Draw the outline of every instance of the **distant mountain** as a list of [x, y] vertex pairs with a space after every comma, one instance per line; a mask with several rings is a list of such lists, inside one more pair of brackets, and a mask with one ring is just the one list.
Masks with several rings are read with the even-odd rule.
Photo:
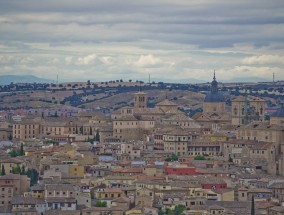
[[16, 83], [51, 83], [55, 82], [53, 80], [40, 78], [32, 75], [1, 75], [0, 78], [0, 85], [7, 85], [11, 83], [11, 82]]

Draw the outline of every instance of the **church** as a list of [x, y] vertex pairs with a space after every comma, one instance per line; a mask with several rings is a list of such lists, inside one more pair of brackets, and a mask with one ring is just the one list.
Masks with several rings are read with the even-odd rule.
[[203, 105], [203, 112], [196, 113], [193, 117], [193, 119], [203, 127], [209, 130], [217, 131], [221, 127], [224, 125], [230, 125], [231, 123], [231, 115], [230, 113], [226, 111], [226, 104], [224, 95], [218, 91], [218, 83], [216, 79], [215, 72], [214, 70], [213, 82], [212, 80], [211, 85], [210, 92], [206, 94]]

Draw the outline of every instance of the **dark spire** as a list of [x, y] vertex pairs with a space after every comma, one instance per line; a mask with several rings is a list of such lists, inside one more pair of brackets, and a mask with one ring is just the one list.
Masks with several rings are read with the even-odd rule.
[[217, 93], [218, 91], [218, 82], [216, 81], [215, 70], [214, 71], [213, 81], [211, 83], [211, 93]]

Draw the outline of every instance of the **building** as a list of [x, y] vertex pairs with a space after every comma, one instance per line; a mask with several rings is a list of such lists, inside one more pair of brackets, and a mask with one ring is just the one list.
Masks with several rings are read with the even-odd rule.
[[211, 83], [211, 89], [210, 93], [207, 94], [204, 100], [203, 107], [203, 112], [206, 113], [224, 113], [225, 111], [226, 104], [225, 101], [225, 97], [219, 92], [218, 91], [218, 83], [215, 76], [215, 70], [213, 80]]
[[165, 168], [165, 173], [169, 175], [196, 175], [196, 169], [195, 167], [188, 164], [173, 163], [169, 163]]
[[232, 101], [232, 124], [235, 125], [241, 125], [246, 124], [252, 121], [264, 121], [266, 100], [265, 102], [265, 100], [258, 97], [250, 96], [239, 96], [233, 100]]

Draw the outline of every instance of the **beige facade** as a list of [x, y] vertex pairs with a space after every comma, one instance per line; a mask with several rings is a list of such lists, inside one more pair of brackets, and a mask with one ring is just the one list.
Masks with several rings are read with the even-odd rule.
[[7, 140], [11, 139], [12, 135], [12, 129], [10, 128], [0, 128], [0, 141], [3, 140]]
[[174, 129], [174, 130], [170, 132], [163, 135], [164, 149], [165, 152], [167, 152], [178, 155], [178, 156], [182, 155], [186, 155], [188, 151], [187, 146], [189, 141], [191, 141], [189, 133], [187, 131], [180, 129]]
[[223, 113], [225, 112], [225, 108], [226, 106], [225, 102], [204, 102], [203, 105], [203, 112], [208, 113]]
[[155, 121], [150, 119], [140, 119], [130, 115], [128, 116], [123, 116], [118, 119], [114, 119], [113, 122], [113, 136], [123, 141], [136, 140], [146, 140], [146, 135], [151, 132], [152, 132], [155, 125]]
[[243, 96], [238, 97], [232, 101], [232, 124], [235, 125], [241, 125], [245, 124], [250, 121], [264, 121], [264, 113], [266, 102], [266, 101], [260, 98], [251, 96], [247, 97]]
[[135, 92], [134, 99], [134, 108], [137, 109], [146, 109], [147, 107], [147, 94], [143, 92], [137, 92], [136, 94]]
[[[37, 117], [32, 119], [26, 118], [19, 122], [13, 122], [13, 138], [20, 140], [24, 140], [36, 138], [40, 139], [44, 138], [51, 139], [58, 141], [67, 141], [73, 138], [70, 136], [77, 134], [93, 137], [97, 131], [103, 130], [102, 128], [108, 124], [103, 124], [99, 121], [93, 120], [92, 122], [86, 121], [80, 121], [76, 118], [71, 120], [64, 118], [43, 118]], [[104, 133], [107, 137], [111, 131], [109, 132]], [[91, 123], [95, 121], [97, 123]]]

